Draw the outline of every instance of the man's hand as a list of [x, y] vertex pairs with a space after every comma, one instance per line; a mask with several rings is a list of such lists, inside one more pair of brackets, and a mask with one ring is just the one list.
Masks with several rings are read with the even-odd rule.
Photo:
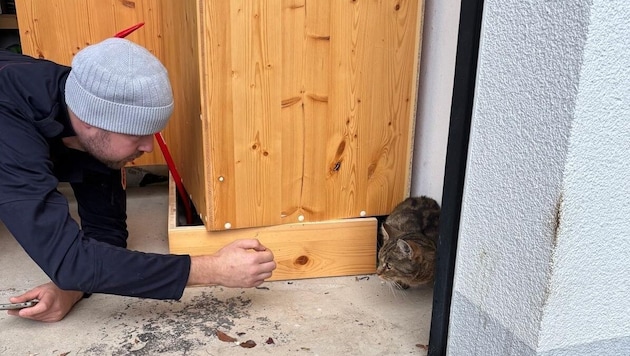
[[9, 310], [7, 314], [34, 320], [48, 322], [55, 322], [61, 320], [83, 296], [83, 292], [75, 291], [67, 291], [59, 289], [54, 283], [50, 282], [39, 286], [19, 296], [10, 298], [10, 303], [20, 303], [36, 299], [40, 300], [35, 306], [18, 310]]
[[263, 283], [265, 279], [270, 278], [274, 269], [276, 268], [273, 253], [265, 247], [256, 239], [246, 239], [242, 240], [237, 240], [227, 245], [212, 255], [191, 257], [191, 268], [188, 285], [208, 284], [216, 284], [228, 287], [254, 287]]

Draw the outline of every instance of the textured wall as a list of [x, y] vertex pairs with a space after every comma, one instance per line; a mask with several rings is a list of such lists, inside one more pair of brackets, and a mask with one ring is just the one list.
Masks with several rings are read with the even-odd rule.
[[476, 94], [461, 222], [448, 349], [451, 355], [535, 355], [538, 349], [543, 312], [549, 291], [549, 281], [554, 271], [553, 265], [563, 188], [563, 175], [569, 149], [571, 125], [575, 118], [580, 74], [588, 32], [591, 1], [509, 1], [487, 0], [485, 5]]
[[548, 299], [544, 310], [539, 350], [547, 355], [630, 355], [630, 73], [630, 3], [626, 0], [594, 0], [591, 12], [591, 21], [578, 88], [578, 94], [564, 178], [560, 228], [558, 235]]
[[630, 183], [630, 4], [627, 0], [559, 1], [505, 1], [491, 0], [486, 2], [477, 87], [455, 276], [448, 353], [454, 355], [630, 355]]

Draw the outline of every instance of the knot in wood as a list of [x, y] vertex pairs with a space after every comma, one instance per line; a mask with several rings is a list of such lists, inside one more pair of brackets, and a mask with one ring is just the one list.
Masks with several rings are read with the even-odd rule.
[[302, 255], [297, 258], [296, 257], [295, 264], [300, 265], [306, 265], [308, 263], [309, 259], [307, 256]]

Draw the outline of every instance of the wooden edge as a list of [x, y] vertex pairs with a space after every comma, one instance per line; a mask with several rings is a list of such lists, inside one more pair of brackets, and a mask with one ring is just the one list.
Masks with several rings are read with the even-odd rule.
[[367, 274], [375, 274], [376, 264], [376, 242], [377, 220], [373, 218], [358, 218], [309, 223], [301, 223], [222, 231], [207, 231], [204, 225], [196, 226], [176, 226], [176, 191], [171, 178], [169, 186], [169, 213], [168, 236], [170, 253], [177, 254], [200, 255], [213, 253], [234, 240], [244, 238], [256, 238], [273, 252], [277, 266], [270, 280], [283, 280]]
[[423, 0], [419, 2], [417, 12], [416, 36], [417, 40], [415, 44], [414, 52], [416, 55], [414, 62], [412, 78], [413, 78], [414, 82], [411, 89], [410, 97], [414, 99], [410, 110], [409, 116], [410, 123], [409, 128], [408, 145], [408, 162], [405, 183], [405, 189], [404, 196], [406, 197], [410, 196], [411, 192], [413, 169], [413, 164], [416, 135], [416, 128], [418, 117], [418, 96], [420, 81], [422, 53], [422, 46], [424, 38], [425, 5], [425, 1]]

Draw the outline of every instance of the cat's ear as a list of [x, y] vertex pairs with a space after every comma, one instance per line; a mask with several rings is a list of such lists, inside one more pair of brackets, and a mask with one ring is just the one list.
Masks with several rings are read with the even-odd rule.
[[411, 247], [407, 241], [400, 239], [397, 242], [397, 246], [403, 255], [404, 256], [408, 258], [411, 258], [413, 254], [413, 251]]
[[387, 224], [383, 224], [383, 229], [384, 241], [387, 241], [388, 239], [397, 237], [403, 234], [404, 232], [395, 228], [392, 226]]

